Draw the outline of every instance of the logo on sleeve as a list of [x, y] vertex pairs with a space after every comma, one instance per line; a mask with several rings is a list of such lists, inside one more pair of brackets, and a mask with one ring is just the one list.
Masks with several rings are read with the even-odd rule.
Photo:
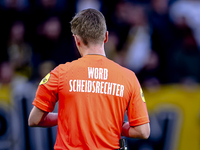
[[146, 102], [144, 96], [142, 89], [143, 88], [140, 88], [140, 92], [143, 102]]
[[50, 77], [50, 73], [48, 73], [41, 81], [39, 84], [40, 85], [47, 83]]

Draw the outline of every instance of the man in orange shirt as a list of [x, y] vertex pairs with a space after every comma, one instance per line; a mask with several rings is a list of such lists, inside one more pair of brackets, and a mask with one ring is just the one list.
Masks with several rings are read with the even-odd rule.
[[[75, 15], [71, 22], [71, 29], [78, 49], [82, 57], [74, 61], [59, 65], [53, 70], [41, 81], [37, 91], [36, 96], [33, 102], [34, 106], [29, 117], [29, 126], [51, 127], [57, 125], [57, 137], [54, 149], [59, 150], [107, 150], [120, 149], [119, 140], [122, 136], [147, 139], [150, 133], [149, 120], [146, 105], [140, 85], [134, 73], [127, 69], [106, 58], [104, 48], [104, 43], [106, 43], [108, 39], [108, 34], [104, 16], [98, 11], [94, 9], [86, 9]], [[54, 109], [55, 104], [59, 101], [59, 106], [58, 113], [51, 113]], [[129, 122], [123, 123], [123, 120], [126, 109], [129, 120]]]

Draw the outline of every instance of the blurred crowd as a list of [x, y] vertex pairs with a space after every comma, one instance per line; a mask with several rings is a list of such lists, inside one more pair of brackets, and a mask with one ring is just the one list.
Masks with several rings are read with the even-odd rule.
[[[109, 34], [109, 40], [105, 47], [107, 55], [107, 57], [124, 66], [134, 71], [143, 85], [153, 85], [169, 83], [179, 83], [194, 84], [200, 82], [200, 71], [199, 67], [200, 61], [200, 0], [117, 0], [113, 1], [99, 0], [78, 0], [74, 1], [64, 0], [0, 0], [0, 48], [1, 52], [0, 59], [1, 68], [0, 77], [0, 82], [23, 81], [27, 81], [41, 79], [45, 73], [59, 64], [79, 58], [80, 56], [75, 46], [70, 29], [70, 22], [74, 14], [86, 8], [94, 8], [100, 10], [105, 16], [107, 23]], [[50, 66], [44, 70], [40, 69], [46, 62]], [[6, 75], [4, 71], [7, 70]]]
[[[74, 42], [70, 28], [70, 22], [73, 16], [78, 12], [86, 8], [94, 8], [101, 11], [105, 16], [109, 33], [109, 39], [105, 46], [106, 53], [107, 57], [123, 66], [133, 70], [136, 74], [142, 86], [147, 87], [158, 86], [162, 84], [179, 83], [187, 85], [196, 85], [200, 83], [200, 8], [200, 0], [104, 0], [0, 0], [0, 97], [0, 105], [7, 107], [15, 107], [14, 112], [19, 112], [22, 121], [27, 120], [36, 89], [41, 79], [56, 66], [61, 63], [72, 61], [80, 57]], [[1, 124], [0, 131], [0, 142], [3, 138], [8, 124], [3, 116], [4, 112], [0, 108], [0, 120]], [[30, 147], [30, 143], [26, 141], [29, 130], [25, 122], [24, 127], [25, 131], [24, 135], [25, 147]], [[21, 107], [15, 105], [14, 101], [20, 102]], [[17, 130], [15, 134], [19, 134]], [[40, 129], [33, 129], [35, 131]]]

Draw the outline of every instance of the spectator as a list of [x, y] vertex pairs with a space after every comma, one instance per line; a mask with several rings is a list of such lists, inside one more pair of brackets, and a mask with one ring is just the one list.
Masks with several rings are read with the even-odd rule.
[[173, 53], [174, 47], [177, 42], [177, 40], [175, 34], [175, 28], [170, 20], [168, 11], [169, 9], [169, 5], [168, 0], [151, 0], [150, 10], [149, 17], [150, 24], [152, 32], [151, 37], [152, 45], [152, 49], [158, 54], [159, 60], [158, 72], [159, 78], [161, 83], [168, 83], [169, 81], [168, 76], [170, 75], [168, 74], [170, 71], [170, 65], [168, 64], [171, 56], [171, 53]]
[[[124, 65], [135, 72], [136, 74], [140, 72], [147, 62], [149, 56], [151, 52], [151, 47], [149, 26], [145, 12], [144, 7], [139, 5], [132, 5], [128, 4], [127, 7], [128, 11], [127, 12], [126, 18], [125, 18], [127, 22], [131, 25], [131, 29], [129, 31], [128, 38], [124, 45], [123, 50], [124, 54], [125, 52], [124, 61]], [[134, 14], [136, 15], [131, 15]]]
[[[58, 18], [59, 21], [62, 25], [63, 26], [61, 34], [71, 38], [71, 34], [69, 29], [66, 27], [68, 26], [71, 19], [72, 13], [72, 12], [75, 8], [75, 5], [73, 1], [59, 0], [35, 0], [35, 2], [31, 10], [31, 12], [28, 19], [29, 20], [27, 24], [28, 24], [29, 30], [29, 37], [28, 37], [31, 42], [31, 43], [35, 44], [37, 43], [37, 39], [41, 36], [39, 35], [38, 34], [38, 27], [41, 27], [46, 21], [52, 17]], [[34, 49], [34, 50], [38, 51], [35, 49]]]
[[13, 69], [11, 65], [7, 62], [3, 62], [2, 64], [1, 62], [0, 69], [0, 103], [5, 103], [9, 105], [12, 105], [13, 102], [12, 101], [11, 94], [12, 96], [11, 92], [12, 90], [12, 86], [11, 84], [13, 76]]
[[7, 45], [6, 44], [9, 38], [9, 35], [10, 29], [13, 23], [18, 20], [22, 20], [25, 21], [26, 19], [26, 14], [28, 11], [29, 5], [29, 1], [27, 0], [1, 0], [0, 3], [0, 34], [0, 47], [1, 51], [0, 62], [7, 61], [8, 59], [7, 52], [6, 47], [7, 49]]
[[182, 18], [185, 18], [186, 24], [191, 28], [192, 32], [193, 35], [197, 43], [199, 50], [200, 48], [200, 22], [199, 18], [200, 14], [200, 1], [195, 0], [191, 0], [189, 1], [177, 1], [172, 4], [169, 10], [169, 13], [172, 20], [176, 25], [178, 24], [182, 24]]
[[176, 40], [176, 44], [173, 50], [174, 51], [170, 53], [171, 57], [171, 61], [169, 62], [171, 70], [172, 70], [170, 74], [169, 75], [171, 82], [175, 82], [190, 84], [195, 84], [200, 82], [200, 73], [199, 69], [198, 64], [200, 64], [199, 37], [200, 38], [199, 34], [200, 29], [199, 27], [200, 23], [198, 18], [200, 13], [199, 9], [200, 3], [197, 1], [192, 1], [194, 0], [190, 1], [180, 1], [174, 2], [171, 6], [169, 10], [170, 16], [174, 25], [176, 29], [175, 33], [178, 40]]
[[15, 73], [26, 78], [30, 78], [32, 73], [32, 48], [29, 43], [25, 41], [25, 36], [24, 38], [25, 31], [25, 27], [23, 22], [21, 21], [17, 21], [15, 22], [14, 22], [10, 30], [10, 36], [8, 42], [8, 47], [7, 49], [9, 62], [10, 62], [14, 69]]
[[[72, 50], [69, 44], [70, 40], [65, 36], [62, 36], [62, 25], [60, 19], [57, 17], [51, 17], [45, 21], [42, 25], [38, 27], [38, 34], [39, 36], [34, 46], [35, 51], [40, 54], [40, 62], [48, 60], [53, 60], [57, 64], [61, 63], [65, 63], [65, 61], [71, 61], [76, 57], [73, 48]], [[58, 55], [59, 53], [59, 57]]]
[[[145, 7], [141, 5], [137, 4], [127, 3], [123, 6], [125, 7], [124, 15], [122, 12], [121, 16], [130, 26], [130, 27], [127, 39], [123, 45], [122, 49], [118, 56], [115, 60], [132, 70], [137, 74], [143, 69], [148, 62], [152, 52], [151, 47], [150, 34], [150, 30], [147, 17], [145, 11]], [[151, 57], [153, 58], [157, 57], [156, 56], [155, 52], [154, 55], [156, 57]], [[133, 17], [132, 14], [136, 14]]]
[[183, 18], [182, 22], [177, 25], [177, 26], [179, 33], [180, 39], [181, 39], [179, 44], [177, 44], [176, 50], [173, 54], [171, 60], [172, 65], [171, 66], [172, 71], [171, 76], [174, 82], [190, 83], [191, 84], [196, 83], [200, 83], [200, 72], [199, 68], [200, 60], [200, 52], [198, 48], [198, 45], [194, 36], [192, 30], [189, 26], [184, 18]]

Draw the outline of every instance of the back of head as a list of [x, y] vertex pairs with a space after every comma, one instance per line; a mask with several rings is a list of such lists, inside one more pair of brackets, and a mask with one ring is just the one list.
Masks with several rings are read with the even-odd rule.
[[71, 23], [71, 32], [75, 35], [76, 35], [80, 36], [86, 46], [88, 43], [97, 44], [101, 44], [104, 42], [105, 34], [107, 30], [105, 19], [102, 13], [97, 10], [93, 9], [86, 9], [84, 10], [83, 10], [77, 14], [75, 16], [70, 23]]

